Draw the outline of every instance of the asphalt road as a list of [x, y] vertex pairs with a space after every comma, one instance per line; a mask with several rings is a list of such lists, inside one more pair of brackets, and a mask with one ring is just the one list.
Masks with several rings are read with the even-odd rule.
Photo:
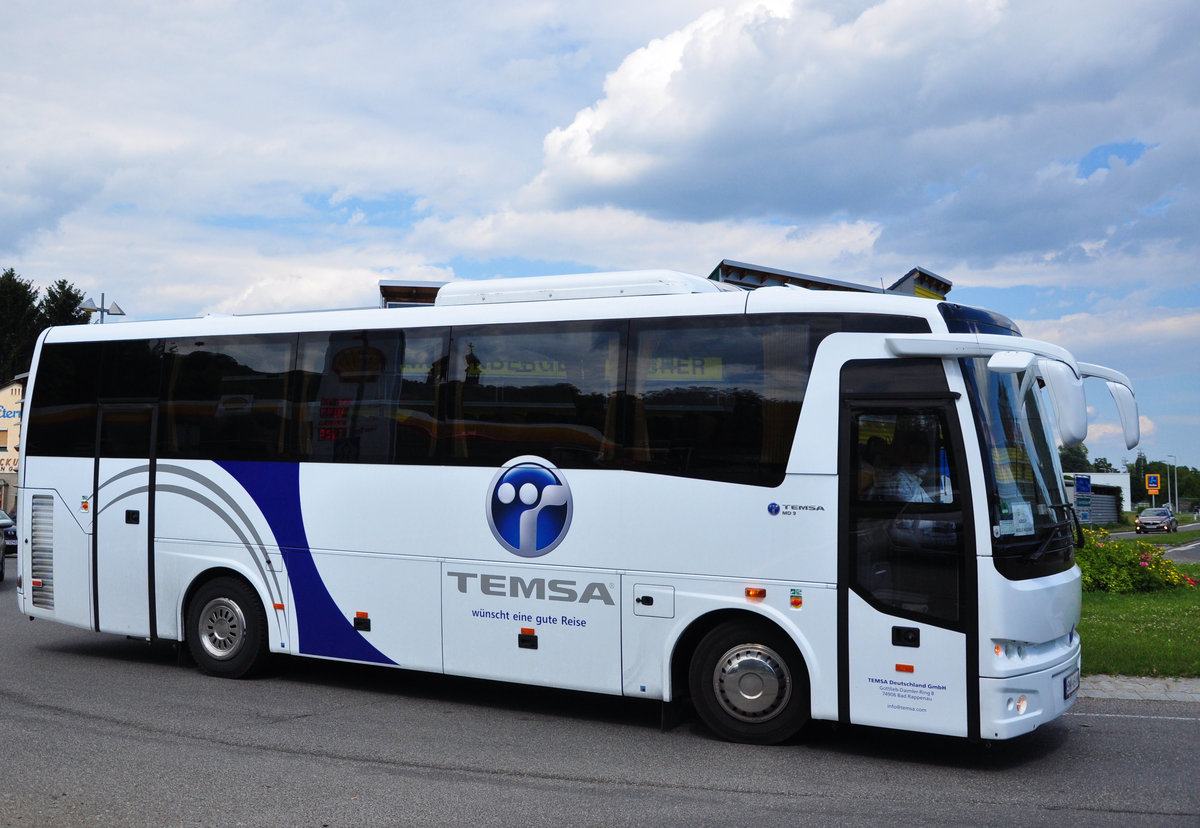
[[[1178, 534], [1172, 536], [1172, 540], [1190, 537], [1190, 542], [1177, 546], [1165, 547], [1165, 556], [1178, 563], [1200, 563], [1200, 522], [1180, 525]], [[1166, 536], [1154, 534], [1141, 535], [1135, 532], [1124, 532], [1120, 533], [1112, 533], [1112, 537], [1133, 539], [1134, 538], [1144, 539], [1151, 543]]]
[[213, 680], [177, 663], [173, 649], [26, 619], [17, 613], [12, 579], [0, 585], [0, 825], [581, 825], [907, 824], [1200, 825], [1200, 778], [1193, 772], [1200, 735], [1200, 704], [1081, 699], [1070, 715], [1020, 740], [988, 747], [954, 740], [861, 728], [817, 727], [806, 740], [771, 749], [717, 742], [692, 720], [662, 731], [657, 704], [311, 661], [284, 660], [268, 678], [248, 681]]

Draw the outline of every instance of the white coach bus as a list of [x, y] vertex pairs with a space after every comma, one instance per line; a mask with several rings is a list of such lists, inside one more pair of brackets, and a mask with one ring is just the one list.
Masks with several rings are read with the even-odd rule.
[[449, 283], [432, 306], [52, 328], [41, 337], [32, 365], [20, 474], [18, 601], [27, 616], [140, 639], [184, 642], [203, 672], [235, 678], [252, 673], [274, 652], [661, 700], [690, 699], [702, 720], [721, 738], [756, 743], [782, 742], [812, 718], [988, 740], [1015, 737], [1057, 717], [1072, 705], [1079, 678], [1080, 572], [1073, 562], [1077, 528], [1062, 487], [1052, 424], [1066, 444], [1083, 440], [1087, 426], [1083, 378], [1102, 377], [1116, 401], [1132, 447], [1139, 421], [1128, 378], [1081, 362], [1059, 347], [1023, 338], [1004, 317], [950, 303], [899, 296], [772, 287], [747, 292], [670, 271]]

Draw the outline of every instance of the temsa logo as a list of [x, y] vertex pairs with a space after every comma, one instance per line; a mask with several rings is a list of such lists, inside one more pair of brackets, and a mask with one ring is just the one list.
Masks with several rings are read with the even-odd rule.
[[507, 576], [492, 574], [465, 572], [447, 572], [447, 577], [455, 579], [458, 592], [467, 594], [469, 584], [475, 584], [481, 594], [497, 597], [505, 597], [566, 602], [588, 603], [598, 601], [613, 607], [615, 602], [607, 586], [600, 582], [587, 583], [580, 589], [577, 580], [533, 578], [527, 580], [519, 576]]
[[490, 527], [496, 540], [512, 554], [527, 558], [540, 557], [554, 550], [565, 538], [570, 525], [573, 509], [571, 492], [565, 476], [548, 461], [536, 456], [522, 456], [509, 461], [496, 473], [486, 493], [486, 512]]

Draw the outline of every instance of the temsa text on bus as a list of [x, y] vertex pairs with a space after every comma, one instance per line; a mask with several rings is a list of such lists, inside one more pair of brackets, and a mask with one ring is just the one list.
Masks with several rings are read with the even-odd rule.
[[575, 580], [535, 578], [527, 580], [517, 576], [462, 572], [447, 572], [447, 577], [456, 579], [458, 592], [466, 594], [468, 590], [468, 582], [475, 582], [481, 594], [498, 597], [527, 598], [541, 600], [586, 603], [597, 601], [613, 606], [615, 602], [607, 586], [600, 582], [587, 583], [580, 591]]

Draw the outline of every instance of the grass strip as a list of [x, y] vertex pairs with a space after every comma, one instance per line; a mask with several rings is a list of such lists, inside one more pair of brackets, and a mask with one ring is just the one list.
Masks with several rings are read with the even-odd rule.
[[[1177, 588], [1152, 592], [1120, 594], [1101, 592], [1088, 592], [1083, 595], [1082, 616], [1079, 629], [1083, 645], [1083, 675], [1102, 674], [1173, 677], [1200, 677], [1200, 588]], [[1200, 580], [1200, 564], [1181, 564], [1179, 569]]]

